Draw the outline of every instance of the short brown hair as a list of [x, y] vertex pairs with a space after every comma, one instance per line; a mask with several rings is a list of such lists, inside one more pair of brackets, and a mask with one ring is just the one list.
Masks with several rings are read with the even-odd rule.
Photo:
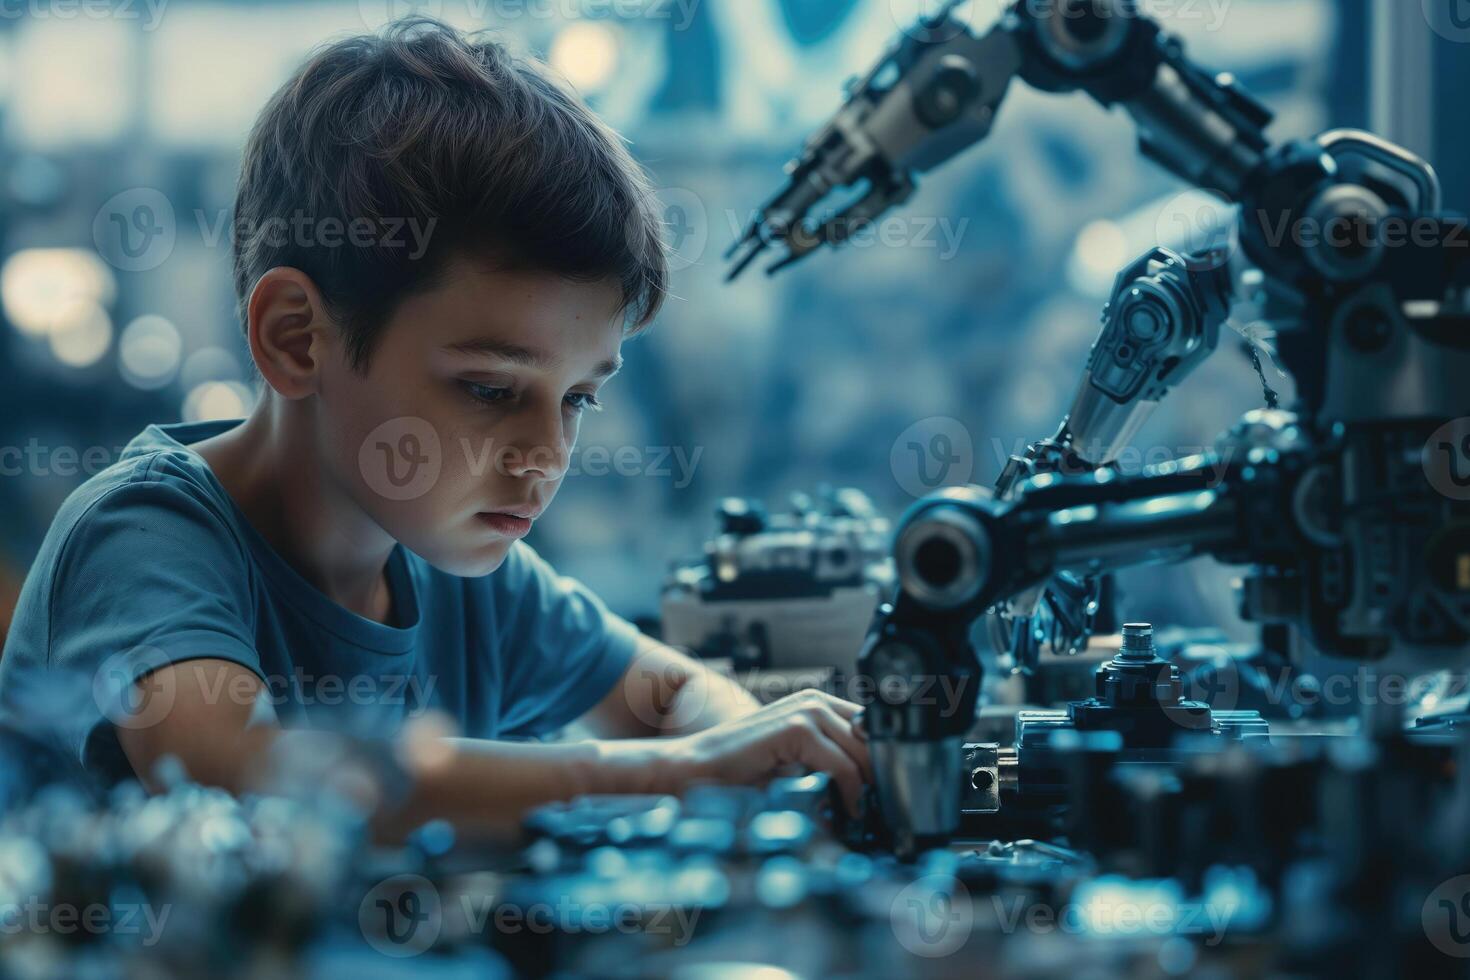
[[[430, 18], [413, 17], [391, 25], [383, 34], [352, 37], [319, 49], [271, 99], [257, 120], [244, 152], [234, 214], [234, 279], [240, 317], [248, 329], [248, 300], [255, 281], [273, 266], [293, 266], [310, 275], [345, 332], [351, 364], [365, 369], [379, 331], [405, 295], [434, 286], [452, 254], [465, 253], [511, 268], [550, 272], [578, 281], [619, 280], [626, 318], [633, 331], [651, 323], [664, 300], [667, 272], [660, 220], [653, 210], [646, 176], [616, 134], [536, 63], [513, 55], [484, 33], [467, 35]], [[416, 250], [403, 227], [411, 221], [427, 244]]]

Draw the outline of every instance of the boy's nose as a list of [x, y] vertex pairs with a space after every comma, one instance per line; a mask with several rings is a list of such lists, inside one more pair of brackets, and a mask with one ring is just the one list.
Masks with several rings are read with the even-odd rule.
[[514, 477], [538, 477], [544, 479], [559, 479], [564, 476], [569, 466], [569, 448], [566, 441], [565, 424], [560, 412], [550, 419], [541, 418], [530, 424], [514, 438], [508, 441], [502, 454], [502, 472]]

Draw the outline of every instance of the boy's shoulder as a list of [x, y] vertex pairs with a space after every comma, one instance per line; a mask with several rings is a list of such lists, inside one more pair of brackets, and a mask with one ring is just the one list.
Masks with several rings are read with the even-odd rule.
[[80, 528], [92, 522], [122, 520], [125, 525], [129, 512], [142, 519], [147, 511], [166, 512], [174, 516], [208, 520], [215, 531], [236, 535], [231, 501], [202, 458], [187, 446], [236, 425], [237, 421], [147, 426], [125, 446], [115, 462], [88, 478], [67, 496], [55, 514], [40, 555], [59, 559]]
[[235, 420], [224, 422], [150, 424], [129, 441], [112, 464], [96, 473], [77, 489], [81, 496], [103, 493], [116, 487], [132, 484], [182, 481], [197, 485], [202, 491], [212, 492], [214, 488], [208, 465], [189, 445], [223, 432], [241, 422]]
[[228, 422], [195, 425], [149, 426], [128, 443], [116, 460], [72, 491], [59, 507], [26, 575], [0, 662], [0, 676], [54, 663], [62, 632], [81, 649], [99, 643], [121, 649], [115, 641], [130, 623], [155, 622], [182, 609], [179, 597], [201, 590], [243, 609], [251, 588], [247, 551], [227, 495], [202, 458], [187, 446], [228, 426]]

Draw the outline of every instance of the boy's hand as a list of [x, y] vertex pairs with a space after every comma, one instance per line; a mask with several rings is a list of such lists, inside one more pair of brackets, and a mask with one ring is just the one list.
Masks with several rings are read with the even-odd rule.
[[798, 765], [832, 775], [850, 812], [857, 813], [863, 786], [873, 778], [866, 739], [854, 720], [861, 710], [856, 704], [819, 691], [802, 691], [786, 697], [750, 715], [671, 742], [677, 754], [685, 782], [699, 780], [745, 784], [762, 783], [787, 766]]
[[[528, 810], [545, 803], [593, 793], [677, 792], [696, 780], [757, 785], [792, 764], [831, 774], [851, 812], [857, 812], [864, 781], [871, 780], [871, 764], [862, 731], [854, 722], [859, 706], [818, 691], [796, 693], [746, 716], [682, 737], [553, 744], [524, 744], [452, 739], [454, 752], [432, 756], [444, 764], [416, 773], [412, 797], [392, 819], [407, 829], [429, 819], [449, 819], [462, 826], [513, 830]], [[135, 771], [147, 778], [162, 755], [177, 756], [193, 779], [239, 792], [251, 789], [272, 743], [284, 735], [270, 710], [268, 693], [254, 673], [231, 661], [201, 660], [164, 666], [136, 686], [139, 716], [152, 717], [152, 697], [167, 694], [167, 708], [147, 725], [119, 724], [117, 736]]]

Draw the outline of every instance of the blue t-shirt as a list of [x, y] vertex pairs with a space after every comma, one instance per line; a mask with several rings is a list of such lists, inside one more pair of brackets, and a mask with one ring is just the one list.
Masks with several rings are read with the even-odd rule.
[[[136, 681], [161, 665], [211, 658], [237, 662], [259, 676], [282, 724], [320, 726], [376, 738], [391, 735], [409, 716], [430, 709], [446, 712], [469, 738], [506, 739], [547, 735], [579, 717], [611, 691], [635, 655], [638, 632], [577, 581], [559, 575], [524, 542], [515, 542], [501, 568], [482, 578], [458, 578], [435, 569], [399, 545], [387, 563], [395, 625], [378, 624], [337, 605], [298, 574], [250, 524], [200, 455], [186, 447], [240, 424], [228, 421], [148, 427], [128, 445], [119, 461], [78, 488], [62, 505], [27, 576], [0, 663], [0, 705], [8, 719], [32, 731], [41, 729], [86, 770], [109, 782], [132, 774], [112, 724], [144, 725], [167, 706], [167, 692], [158, 686], [145, 711], [132, 713]], [[224, 699], [246, 695], [216, 686], [205, 695]]]

